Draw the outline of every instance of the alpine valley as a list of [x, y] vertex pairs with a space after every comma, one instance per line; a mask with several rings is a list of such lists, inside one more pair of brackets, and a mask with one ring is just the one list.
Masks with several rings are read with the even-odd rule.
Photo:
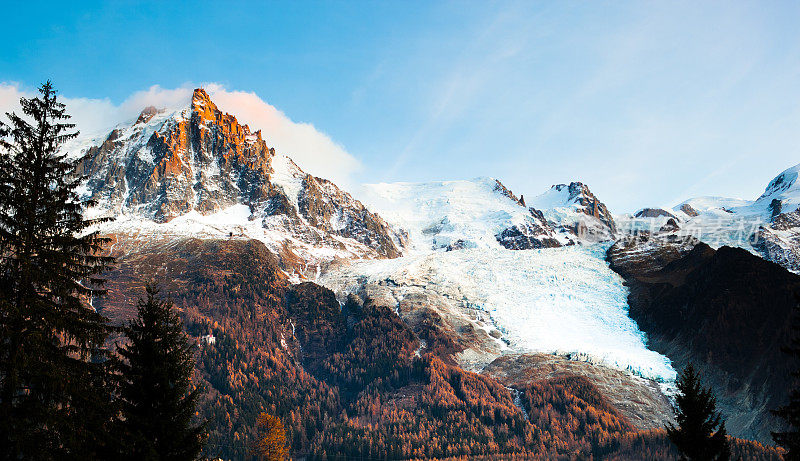
[[519, 197], [494, 178], [364, 185], [355, 197], [328, 180], [307, 174], [259, 133], [236, 121], [236, 107], [219, 108], [202, 88], [179, 111], [147, 107], [135, 121], [116, 127], [101, 138], [71, 144], [70, 155], [83, 156], [78, 173], [87, 178], [80, 193], [96, 202], [86, 215], [111, 218], [97, 229], [113, 240], [106, 251], [118, 261], [108, 273], [108, 295], [88, 301], [117, 325], [131, 317], [147, 282], [156, 281], [170, 294], [199, 349], [194, 381], [203, 388], [199, 417], [209, 420], [208, 456], [239, 459], [246, 456], [258, 413], [265, 410], [285, 421], [293, 455], [313, 459], [390, 459], [462, 457], [472, 459], [674, 459], [677, 455], [662, 428], [671, 419], [676, 373], [691, 361], [715, 392], [737, 459], [779, 459], [769, 433], [782, 427], [769, 411], [785, 403], [790, 372], [780, 350], [790, 337], [790, 318], [800, 284], [800, 164], [777, 175], [754, 201], [715, 197], [692, 198], [671, 209], [646, 208], [632, 215], [615, 214], [581, 182], [555, 185], [537, 196]]

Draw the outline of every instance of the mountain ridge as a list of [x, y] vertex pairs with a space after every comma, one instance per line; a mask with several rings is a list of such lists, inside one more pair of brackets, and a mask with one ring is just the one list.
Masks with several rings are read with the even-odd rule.
[[78, 173], [88, 178], [83, 187], [83, 198], [93, 200], [99, 204], [88, 213], [113, 217], [112, 221], [101, 228], [107, 233], [128, 232], [158, 234], [193, 234], [216, 236], [249, 236], [269, 243], [274, 251], [285, 254], [290, 267], [300, 277], [304, 276], [302, 266], [322, 263], [338, 257], [398, 257], [401, 253], [406, 238], [360, 202], [331, 182], [305, 173], [289, 158], [268, 147], [260, 132], [239, 123], [234, 116], [220, 111], [203, 89], [195, 89], [189, 107], [172, 112], [146, 107], [132, 126], [114, 128], [100, 145], [88, 147], [83, 156]]

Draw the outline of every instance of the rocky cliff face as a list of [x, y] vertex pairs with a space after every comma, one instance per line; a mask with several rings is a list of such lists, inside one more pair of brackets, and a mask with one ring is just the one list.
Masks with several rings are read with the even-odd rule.
[[[347, 252], [352, 246], [361, 247], [364, 251], [353, 251], [360, 256], [396, 257], [400, 254], [404, 240], [402, 234], [395, 232], [377, 215], [368, 211], [361, 203], [329, 181], [305, 173], [290, 160], [269, 147], [259, 131], [253, 132], [232, 115], [222, 112], [203, 89], [196, 89], [188, 109], [171, 113], [147, 107], [132, 126], [115, 128], [100, 145], [89, 148], [80, 166], [80, 173], [88, 177], [85, 196], [98, 202], [101, 212], [115, 217], [130, 216], [156, 223], [167, 223], [178, 217], [189, 215], [210, 216], [240, 204], [247, 207], [247, 221], [260, 221], [265, 229], [282, 233], [284, 243], [295, 240], [317, 247], [326, 247]], [[248, 223], [215, 220], [214, 225], [229, 228], [230, 236], [238, 232], [233, 224], [243, 227]]]
[[781, 213], [773, 217], [770, 225], [760, 226], [754, 237], [754, 249], [766, 259], [777, 263], [796, 273], [800, 271], [800, 209], [786, 213]]
[[625, 277], [629, 277], [644, 274], [653, 273], [662, 269], [668, 264], [688, 254], [700, 241], [694, 238], [678, 235], [668, 232], [652, 234], [648, 232], [617, 240], [607, 251], [607, 260], [612, 270]]
[[616, 227], [613, 217], [605, 205], [589, 190], [588, 186], [580, 182], [572, 182], [567, 186], [562, 184], [555, 186], [556, 190], [560, 190], [566, 188], [568, 192], [568, 203], [572, 203], [577, 205], [576, 210], [580, 212], [598, 219], [607, 226], [612, 233], [616, 231]]
[[222, 113], [203, 90], [199, 89], [194, 92], [190, 108], [177, 114], [161, 114], [152, 107], [144, 110], [135, 124], [127, 129], [114, 129], [102, 145], [90, 148], [82, 165], [82, 172], [91, 178], [87, 185], [92, 198], [115, 210], [133, 212], [159, 222], [164, 222], [194, 210], [202, 214], [212, 213], [237, 203], [245, 203], [255, 209], [268, 198], [273, 187], [268, 180], [274, 151], [267, 147], [259, 132], [252, 133], [247, 125], [240, 125], [232, 115]]
[[785, 358], [780, 349], [788, 340], [792, 311], [796, 301], [794, 295], [800, 288], [800, 277], [773, 263], [764, 260], [742, 249], [725, 247], [715, 250], [703, 243], [693, 245], [664, 242], [650, 246], [646, 242], [637, 246], [613, 245], [608, 252], [611, 267], [624, 277], [630, 290], [628, 300], [631, 316], [648, 336], [650, 347], [670, 357], [677, 370], [691, 362], [699, 369], [706, 383], [712, 386], [731, 434], [770, 443], [770, 430], [776, 430], [778, 422], [768, 413], [782, 404], [788, 394], [789, 373]]

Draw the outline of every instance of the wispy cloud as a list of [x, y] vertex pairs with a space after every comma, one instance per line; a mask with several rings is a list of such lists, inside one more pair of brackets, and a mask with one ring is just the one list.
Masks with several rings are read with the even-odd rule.
[[426, 118], [421, 121], [419, 127], [396, 157], [392, 165], [385, 173], [385, 177], [392, 177], [416, 154], [423, 143], [447, 130], [457, 118], [464, 115], [470, 108], [477, 94], [486, 90], [495, 74], [503, 72], [503, 66], [507, 65], [525, 46], [529, 31], [507, 26], [518, 14], [516, 6], [496, 12], [491, 19], [472, 32], [472, 36], [449, 65], [450, 69], [438, 82], [431, 86], [434, 99], [425, 102], [429, 107]]

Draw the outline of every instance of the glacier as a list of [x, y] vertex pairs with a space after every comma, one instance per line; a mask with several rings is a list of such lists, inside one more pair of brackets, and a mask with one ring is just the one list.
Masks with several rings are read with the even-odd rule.
[[557, 248], [524, 250], [509, 250], [501, 248], [467, 249], [447, 252], [441, 251], [421, 252], [395, 259], [381, 260], [358, 260], [322, 275], [318, 282], [340, 293], [355, 293], [364, 282], [407, 284], [458, 296], [471, 307], [483, 310], [508, 342], [508, 352], [540, 352], [557, 354], [629, 371], [636, 375], [661, 382], [669, 382], [675, 380], [675, 371], [666, 357], [647, 348], [646, 337], [628, 315], [627, 290], [621, 277], [610, 269], [604, 259], [606, 244], [596, 244], [589, 246], [569, 246]]
[[[339, 264], [332, 270], [323, 272], [317, 281], [340, 294], [355, 293], [366, 283], [420, 287], [441, 293], [485, 314], [504, 339], [504, 353], [537, 352], [552, 353], [628, 371], [635, 375], [665, 383], [672, 383], [677, 375], [668, 358], [647, 348], [647, 339], [628, 315], [627, 290], [621, 277], [610, 269], [605, 259], [608, 243], [525, 250], [508, 250], [499, 245], [494, 237], [498, 228], [526, 218], [525, 209], [494, 189], [492, 178], [479, 178], [475, 180], [415, 184], [411, 183], [380, 184], [371, 186], [371, 193], [365, 194], [364, 201], [390, 223], [408, 232], [411, 246], [401, 258], [377, 260], [355, 260]], [[453, 251], [445, 251], [440, 240], [451, 242], [460, 239], [468, 240], [473, 246]]]

